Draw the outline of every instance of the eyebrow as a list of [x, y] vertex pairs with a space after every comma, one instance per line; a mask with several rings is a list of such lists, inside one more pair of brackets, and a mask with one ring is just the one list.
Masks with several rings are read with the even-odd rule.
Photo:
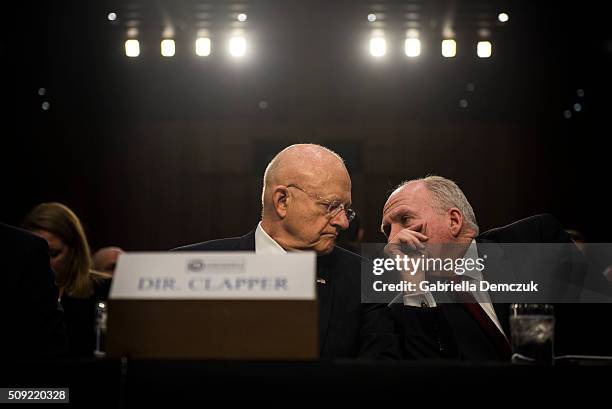
[[402, 217], [407, 215], [412, 216], [414, 215], [414, 212], [402, 205], [403, 206], [399, 206], [395, 209], [388, 215], [388, 219], [392, 221], [397, 219], [398, 217], [402, 216]]
[[319, 200], [325, 201], [331, 204], [334, 203], [344, 204], [347, 207], [351, 207], [352, 205], [352, 201], [344, 202], [339, 196], [339, 195], [332, 194], [334, 198], [332, 199], [328, 199], [322, 196], [321, 195]]
[[[401, 205], [396, 208], [387, 216], [383, 217], [383, 221], [380, 227], [380, 231], [388, 237], [387, 231], [390, 227], [392, 222], [397, 220], [401, 216], [414, 216], [414, 212], [404, 206], [406, 205]], [[386, 222], [387, 219], [391, 222]]]

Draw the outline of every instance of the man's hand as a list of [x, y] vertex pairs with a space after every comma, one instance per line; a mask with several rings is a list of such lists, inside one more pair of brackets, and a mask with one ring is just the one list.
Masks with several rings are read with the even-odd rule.
[[[420, 232], [424, 230], [424, 224], [419, 224], [410, 228], [406, 228], [400, 231], [395, 235], [389, 238], [388, 242], [384, 249], [385, 254], [392, 258], [399, 256], [403, 258], [404, 256], [413, 257], [419, 257], [428, 255], [426, 247], [424, 243], [428, 240], [428, 236]], [[414, 284], [417, 292], [420, 284], [425, 278], [425, 273], [420, 269], [416, 271], [410, 271], [403, 270], [399, 271], [400, 280]]]

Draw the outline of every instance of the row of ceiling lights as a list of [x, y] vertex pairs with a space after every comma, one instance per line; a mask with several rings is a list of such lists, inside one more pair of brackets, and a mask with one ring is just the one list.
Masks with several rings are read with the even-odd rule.
[[[375, 36], [370, 38], [369, 49], [370, 55], [377, 58], [385, 56], [387, 51], [387, 46], [385, 38], [381, 36]], [[407, 38], [404, 43], [404, 52], [407, 57], [418, 57], [421, 53], [421, 41], [417, 38]], [[441, 53], [443, 57], [450, 58], [457, 56], [457, 42], [453, 39], [446, 39], [441, 41]], [[477, 56], [481, 58], [489, 58], [492, 54], [492, 43], [489, 41], [479, 41], [476, 48]]]
[[[241, 36], [235, 36], [230, 38], [228, 50], [231, 56], [236, 57], [241, 57], [245, 55], [247, 50], [247, 43], [245, 37]], [[369, 44], [369, 51], [371, 56], [376, 58], [385, 56], [387, 52], [387, 44], [385, 38], [380, 36], [371, 37]], [[418, 57], [421, 53], [421, 41], [417, 38], [406, 38], [404, 45], [405, 55], [409, 57]], [[195, 41], [195, 52], [197, 56], [205, 57], [211, 55], [211, 38], [201, 37]], [[451, 58], [456, 56], [457, 52], [457, 44], [455, 40], [451, 39], [446, 39], [441, 41], [441, 53], [443, 57]], [[175, 40], [171, 39], [163, 39], [160, 44], [160, 51], [162, 56], [167, 57], [173, 57], [176, 52]], [[140, 54], [140, 42], [136, 39], [128, 39], [125, 43], [125, 54], [129, 57], [138, 57]], [[477, 55], [481, 58], [489, 58], [492, 54], [492, 43], [489, 41], [478, 41], [476, 49]]]
[[[387, 43], [382, 30], [373, 30], [369, 44], [369, 51], [371, 56], [377, 58], [385, 56], [387, 52]], [[417, 30], [409, 30], [404, 45], [404, 51], [406, 56], [411, 57], [418, 57], [421, 53], [421, 40], [418, 38], [419, 34]], [[246, 39], [241, 35], [236, 35], [231, 38], [229, 42], [229, 52], [231, 56], [240, 57], [246, 55], [247, 45]], [[197, 56], [205, 57], [211, 55], [211, 40], [207, 37], [198, 37], [195, 43], [195, 52]], [[457, 44], [455, 39], [451, 38], [447, 38], [441, 41], [441, 53], [443, 57], [450, 58], [455, 57], [457, 53]], [[166, 38], [161, 41], [161, 55], [165, 57], [170, 57], [174, 56], [176, 52], [175, 41], [171, 38]], [[138, 57], [140, 54], [140, 44], [137, 39], [131, 38], [125, 42], [125, 54], [129, 57]], [[477, 56], [481, 58], [489, 58], [492, 54], [492, 45], [490, 41], [478, 41], [476, 49]], [[506, 23], [509, 19], [508, 13], [499, 13], [498, 18], [499, 22]], [[371, 24], [378, 20], [377, 14], [369, 13], [367, 19]], [[240, 22], [244, 22], [248, 19], [246, 13], [240, 13], [235, 18]], [[118, 18], [116, 13], [112, 12], [107, 15], [108, 21], [114, 21]]]
[[[387, 43], [382, 29], [376, 29], [372, 31], [369, 44], [369, 51], [371, 56], [378, 58], [385, 56], [387, 52]], [[407, 57], [418, 57], [421, 53], [421, 42], [419, 38], [419, 32], [415, 29], [407, 30], [404, 46], [404, 52]], [[457, 56], [457, 43], [453, 36], [447, 34], [441, 43], [441, 53], [443, 57], [450, 58]], [[476, 48], [476, 53], [479, 58], [489, 58], [492, 54], [492, 45], [490, 41], [483, 40], [478, 42]], [[509, 21], [509, 15], [504, 12], [498, 13], [498, 22], [505, 23]], [[367, 19], [371, 24], [376, 22], [380, 19], [375, 13], [369, 13]]]
[[[233, 36], [229, 42], [229, 52], [232, 57], [241, 57], [245, 55], [247, 50], [247, 43], [245, 37], [241, 36]], [[210, 38], [204, 37], [199, 37], [195, 42], [195, 52], [197, 56], [204, 57], [211, 55], [211, 42]], [[176, 52], [175, 40], [171, 39], [163, 39], [160, 44], [160, 51], [162, 56], [167, 57], [173, 57]], [[128, 39], [125, 43], [125, 54], [129, 57], [138, 57], [140, 54], [140, 42], [136, 39]]]

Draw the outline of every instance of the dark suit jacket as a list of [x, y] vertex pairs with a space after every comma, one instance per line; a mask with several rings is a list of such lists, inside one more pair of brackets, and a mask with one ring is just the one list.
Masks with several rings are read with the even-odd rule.
[[65, 354], [67, 349], [66, 338], [63, 320], [63, 313], [58, 303], [58, 289], [54, 282], [55, 277], [49, 262], [48, 247], [46, 241], [22, 230], [0, 223], [0, 271], [2, 283], [2, 325], [4, 329], [0, 338], [0, 357], [11, 359], [38, 358], [54, 357]]
[[[398, 359], [399, 355], [397, 343], [389, 308], [381, 304], [361, 304], [361, 293], [360, 273], [362, 258], [336, 246], [330, 254], [317, 257], [317, 277], [325, 280], [325, 284], [317, 283], [317, 291], [319, 310], [319, 325], [320, 355], [322, 359], [339, 358]], [[204, 242], [174, 249], [178, 251], [255, 251], [255, 230], [245, 236]]]
[[[404, 306], [401, 302], [391, 306], [393, 316], [400, 335], [400, 344], [404, 358], [411, 359], [421, 359], [434, 358], [476, 360], [500, 360], [508, 358], [500, 353], [489, 336], [484, 332], [473, 317], [459, 304], [441, 304], [432, 308], [421, 308]], [[481, 255], [480, 247], [486, 245], [488, 258], [483, 273], [485, 279], [495, 281], [495, 276], [509, 274], [529, 268], [523, 254], [514, 254], [516, 248], [506, 243], [571, 243], [570, 239], [556, 219], [549, 215], [536, 215], [501, 228], [494, 229], [483, 233], [475, 239]], [[602, 306], [564, 303], [555, 305], [556, 328], [555, 333], [555, 355], [600, 353], [605, 352], [594, 348], [594, 340], [586, 333], [591, 333], [583, 323], [586, 316], [594, 318], [602, 314]], [[569, 260], [582, 257], [573, 246], [563, 246], [565, 253], [554, 256], [556, 261], [547, 272], [537, 272], [553, 276], [563, 276], [568, 274]], [[495, 293], [490, 293], [495, 311], [506, 335], [510, 338], [509, 317], [509, 303], [496, 302]], [[574, 294], [571, 286], [562, 288], [566, 302], [577, 301], [579, 294]], [[529, 256], [529, 262], [533, 262], [540, 254], [535, 252]], [[609, 318], [601, 317], [594, 322], [604, 323]], [[584, 275], [586, 270], [578, 273]], [[566, 254], [568, 250], [573, 254]]]

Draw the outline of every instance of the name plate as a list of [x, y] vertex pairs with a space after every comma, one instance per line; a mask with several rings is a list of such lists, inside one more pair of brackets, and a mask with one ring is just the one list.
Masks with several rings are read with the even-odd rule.
[[119, 299], [230, 300], [256, 300], [260, 299], [273, 300], [315, 300], [315, 292], [316, 256], [314, 252], [305, 252], [276, 255], [257, 255], [251, 252], [183, 252], [145, 253], [133, 252], [122, 254], [119, 259], [112, 283], [109, 299]]

